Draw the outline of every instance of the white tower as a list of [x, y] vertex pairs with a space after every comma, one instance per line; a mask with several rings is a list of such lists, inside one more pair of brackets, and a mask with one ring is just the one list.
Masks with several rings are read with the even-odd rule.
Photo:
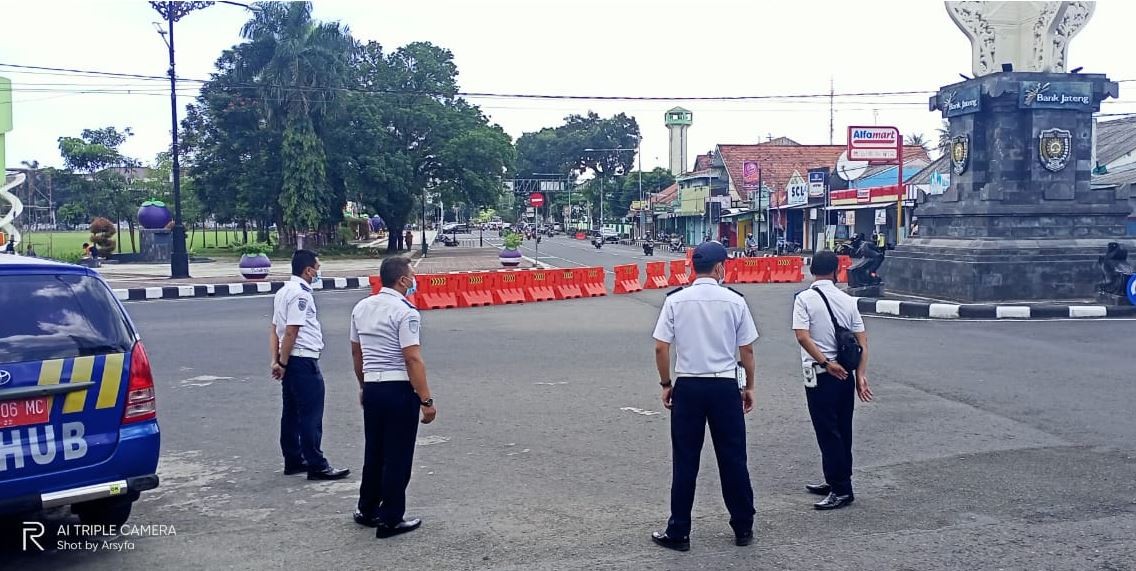
[[672, 175], [677, 176], [682, 175], [686, 170], [688, 163], [687, 153], [688, 143], [688, 130], [692, 123], [692, 112], [678, 106], [665, 113], [665, 123], [669, 131], [669, 167]]

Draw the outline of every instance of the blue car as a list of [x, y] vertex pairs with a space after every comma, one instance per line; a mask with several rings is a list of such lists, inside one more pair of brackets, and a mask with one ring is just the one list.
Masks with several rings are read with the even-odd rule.
[[67, 505], [83, 524], [122, 525], [129, 517], [132, 504], [142, 492], [156, 487], [160, 439], [156, 414], [154, 382], [146, 352], [134, 326], [121, 303], [97, 273], [84, 267], [13, 255], [0, 255], [0, 517], [13, 517]]

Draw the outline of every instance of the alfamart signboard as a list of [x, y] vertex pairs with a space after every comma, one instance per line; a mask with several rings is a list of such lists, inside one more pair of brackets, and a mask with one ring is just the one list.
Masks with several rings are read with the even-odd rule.
[[899, 152], [901, 141], [899, 130], [895, 127], [863, 126], [849, 126], [848, 131], [848, 159], [856, 161], [897, 161], [899, 157]]

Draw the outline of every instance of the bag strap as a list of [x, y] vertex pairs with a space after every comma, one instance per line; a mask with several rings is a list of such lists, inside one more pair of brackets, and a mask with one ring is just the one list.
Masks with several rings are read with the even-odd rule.
[[835, 332], [844, 327], [839, 324], [835, 316], [833, 311], [827, 298], [818, 288], [814, 287], [809, 287], [819, 295], [823, 301], [830, 316], [832, 322], [834, 326], [834, 332]]

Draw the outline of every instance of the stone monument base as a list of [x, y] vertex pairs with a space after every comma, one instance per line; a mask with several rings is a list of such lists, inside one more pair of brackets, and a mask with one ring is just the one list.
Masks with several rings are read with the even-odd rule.
[[171, 261], [172, 239], [172, 231], [164, 229], [140, 229], [140, 246], [139, 257], [142, 261], [152, 263], [167, 263]]
[[1097, 292], [1097, 298], [1098, 303], [1108, 306], [1119, 307], [1130, 306], [1131, 304], [1128, 299], [1127, 296], [1101, 292]]
[[869, 286], [853, 287], [847, 288], [846, 293], [851, 296], [855, 297], [876, 298], [880, 298], [884, 297], [884, 288], [883, 284]]
[[[1117, 239], [978, 239], [972, 240], [925, 238], [909, 240], [887, 254], [887, 276], [889, 288], [896, 292], [952, 301], [969, 302], [1090, 299], [1096, 298], [1096, 285], [1101, 278], [1097, 260], [1105, 251], [1107, 243]], [[1122, 240], [1126, 247], [1136, 248], [1133, 240]]]

